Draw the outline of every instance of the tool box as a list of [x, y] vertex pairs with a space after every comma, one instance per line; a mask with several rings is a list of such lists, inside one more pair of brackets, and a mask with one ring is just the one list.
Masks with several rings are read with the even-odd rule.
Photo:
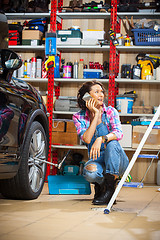
[[9, 45], [20, 45], [22, 40], [22, 30], [23, 28], [21, 24], [19, 23], [14, 22], [14, 23], [8, 25], [9, 29]]
[[100, 69], [84, 69], [83, 72], [83, 77], [84, 79], [93, 78], [100, 79], [103, 75], [103, 71]]
[[57, 30], [57, 44], [62, 45], [80, 45], [82, 37], [82, 32], [79, 30]]
[[90, 195], [91, 193], [90, 183], [86, 181], [82, 175], [49, 175], [48, 178], [48, 180], [49, 194], [70, 194], [78, 194]]
[[19, 45], [20, 43], [20, 39], [19, 32], [16, 30], [9, 30], [9, 45]]

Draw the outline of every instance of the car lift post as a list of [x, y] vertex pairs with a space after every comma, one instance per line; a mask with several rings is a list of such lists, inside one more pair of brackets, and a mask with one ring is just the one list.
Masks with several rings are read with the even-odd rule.
[[[55, 40], [56, 32], [56, 19], [57, 1], [55, 0], [51, 0], [51, 6], [50, 25], [50, 32], [46, 34], [45, 52], [45, 55], [48, 55], [48, 59], [45, 64], [47, 65], [48, 69], [48, 90], [47, 107], [47, 111], [49, 115], [48, 120], [49, 118], [49, 145], [48, 158], [48, 162], [51, 162], [51, 152], [52, 134], [52, 126], [53, 108], [53, 99], [54, 81], [54, 66], [55, 64], [54, 57], [56, 54], [56, 38]], [[47, 168], [46, 177], [48, 176], [50, 172], [50, 167], [48, 163]]]
[[145, 133], [132, 158], [126, 170], [123, 175], [123, 176], [116, 189], [113, 195], [108, 204], [106, 209], [104, 210], [104, 214], [109, 214], [111, 208], [115, 200], [123, 185], [134, 164], [136, 160], [146, 141], [155, 123], [160, 115], [160, 104], [157, 110], [152, 119], [152, 120]]

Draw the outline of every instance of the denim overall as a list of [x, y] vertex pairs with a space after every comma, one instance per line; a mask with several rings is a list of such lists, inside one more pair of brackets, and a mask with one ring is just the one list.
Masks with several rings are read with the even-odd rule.
[[[125, 171], [129, 163], [128, 157], [126, 155], [124, 151], [117, 140], [112, 140], [106, 144], [102, 143], [100, 152], [100, 156], [99, 158], [98, 156], [96, 160], [90, 159], [85, 163], [83, 171], [83, 175], [85, 179], [89, 182], [93, 183], [98, 182], [96, 183], [100, 184], [103, 182], [104, 178], [104, 174], [107, 173], [114, 174], [119, 176], [123, 174]], [[89, 154], [92, 146], [94, 142], [98, 137], [106, 135], [109, 133], [106, 123], [106, 113], [103, 113], [102, 117], [102, 121], [103, 122], [98, 125], [97, 126], [94, 134], [91, 141], [88, 145], [88, 156]], [[86, 167], [88, 166], [89, 169], [93, 168], [92, 169], [94, 170], [88, 170]]]

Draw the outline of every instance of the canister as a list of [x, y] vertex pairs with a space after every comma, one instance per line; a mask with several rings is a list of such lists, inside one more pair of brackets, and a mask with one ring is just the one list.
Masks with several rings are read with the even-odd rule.
[[65, 66], [63, 66], [63, 78], [71, 78], [72, 68], [71, 66], [67, 65]]

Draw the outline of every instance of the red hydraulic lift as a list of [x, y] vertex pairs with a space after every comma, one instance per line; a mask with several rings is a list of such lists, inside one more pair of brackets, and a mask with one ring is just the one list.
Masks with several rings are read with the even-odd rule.
[[[48, 63], [48, 92], [47, 107], [47, 111], [49, 114], [49, 148], [48, 157], [48, 161], [51, 162], [51, 152], [52, 134], [52, 127], [53, 109], [53, 101], [54, 83], [54, 64], [52, 61]], [[57, 1], [55, 0], [51, 0], [51, 7], [50, 24], [50, 32], [53, 33], [55, 32], [56, 34], [56, 17], [57, 5]], [[47, 165], [46, 179], [49, 174], [50, 174], [50, 165], [47, 164]]]
[[[108, 105], [114, 107], [115, 103], [116, 90], [115, 89], [115, 79], [117, 71], [117, 66], [119, 59], [120, 58], [116, 57], [116, 46], [114, 46], [112, 41], [110, 39], [110, 48], [109, 65], [109, 79], [108, 96]], [[117, 0], [111, 0], [111, 10], [110, 25], [111, 29], [116, 33], [117, 27]]]

